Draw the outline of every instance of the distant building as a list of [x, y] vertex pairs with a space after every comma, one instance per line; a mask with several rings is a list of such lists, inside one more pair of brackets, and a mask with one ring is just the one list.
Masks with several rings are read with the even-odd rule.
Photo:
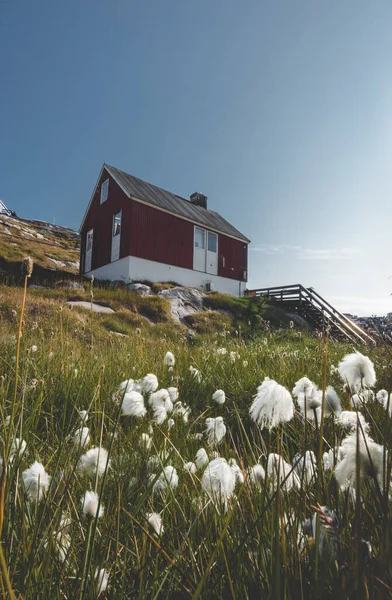
[[216, 290], [242, 296], [246, 287], [248, 272], [248, 245], [250, 241], [232, 225], [217, 213], [207, 208], [207, 197], [199, 193], [192, 194], [188, 200], [143, 181], [104, 163], [81, 225], [81, 273], [99, 279], [131, 281], [149, 280], [154, 281], [173, 281], [183, 285], [200, 287], [205, 290]]
[[0, 214], [10, 216], [13, 214], [12, 211], [7, 208], [4, 203], [0, 199]]

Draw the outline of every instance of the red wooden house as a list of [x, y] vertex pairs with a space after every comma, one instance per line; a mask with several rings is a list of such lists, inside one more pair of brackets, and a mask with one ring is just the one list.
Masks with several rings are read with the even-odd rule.
[[207, 209], [207, 197], [195, 192], [188, 200], [143, 181], [104, 163], [81, 225], [81, 270], [83, 274], [100, 279], [131, 281], [173, 281], [182, 285], [199, 287], [205, 290], [219, 290], [238, 296], [242, 295], [246, 286], [248, 265], [248, 239], [216, 212]]

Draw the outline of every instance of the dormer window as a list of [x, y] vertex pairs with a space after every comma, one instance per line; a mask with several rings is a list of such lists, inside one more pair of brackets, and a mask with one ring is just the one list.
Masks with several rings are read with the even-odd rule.
[[106, 179], [101, 185], [100, 204], [102, 204], [107, 200], [108, 196], [109, 179]]

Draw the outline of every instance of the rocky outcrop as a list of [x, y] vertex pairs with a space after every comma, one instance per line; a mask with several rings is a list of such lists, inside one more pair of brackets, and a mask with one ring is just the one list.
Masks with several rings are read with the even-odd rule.
[[140, 283], [132, 283], [128, 285], [127, 284], [127, 289], [140, 295], [143, 296], [151, 295], [153, 293], [151, 287], [147, 285]]
[[67, 304], [71, 308], [76, 307], [80, 307], [93, 312], [102, 313], [114, 313], [115, 311], [109, 307], [100, 305], [98, 304], [85, 301], [68, 301]]
[[203, 311], [203, 299], [206, 294], [195, 288], [182, 287], [178, 286], [169, 289], [163, 290], [157, 294], [168, 299], [171, 305], [172, 318], [178, 322], [184, 322], [185, 317], [193, 313]]

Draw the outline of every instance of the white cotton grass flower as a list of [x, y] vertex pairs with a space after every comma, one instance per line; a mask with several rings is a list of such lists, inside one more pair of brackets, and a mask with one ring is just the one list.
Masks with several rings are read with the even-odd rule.
[[147, 412], [146, 408], [145, 408], [143, 396], [137, 391], [131, 391], [124, 394], [121, 410], [123, 415], [127, 416], [131, 416], [141, 418], [145, 416]]
[[241, 358], [240, 357], [239, 353], [235, 352], [236, 351], [231, 351], [230, 354], [230, 359], [233, 364], [237, 359]]
[[30, 467], [23, 471], [22, 476], [25, 489], [30, 500], [38, 502], [42, 500], [44, 493], [47, 493], [50, 485], [50, 477], [45, 470], [44, 466], [36, 460]]
[[325, 393], [325, 401], [324, 412], [325, 416], [329, 416], [333, 414], [339, 414], [342, 410], [340, 400], [336, 392], [332, 386], [328, 386]]
[[227, 461], [231, 469], [235, 476], [236, 484], [240, 485], [244, 483], [245, 477], [244, 479], [244, 475], [235, 458], [231, 458]]
[[358, 411], [343, 411], [337, 416], [336, 423], [342, 427], [347, 430], [352, 431], [356, 430], [358, 423], [360, 424], [360, 428], [366, 433], [368, 433], [370, 429], [370, 425], [366, 421], [363, 415]]
[[392, 394], [390, 394], [385, 390], [379, 390], [379, 392], [377, 392], [376, 397], [377, 401], [386, 409], [384, 410], [388, 410], [389, 416], [392, 416]]
[[206, 422], [205, 437], [206, 435], [208, 445], [217, 445], [221, 443], [226, 433], [226, 427], [224, 423], [223, 417], [219, 417], [213, 418], [211, 417], [206, 419], [205, 424]]
[[324, 471], [328, 471], [332, 470], [337, 463], [343, 459], [343, 453], [340, 447], [335, 447], [335, 449], [332, 448], [328, 451], [324, 452], [323, 457], [323, 463]]
[[164, 422], [167, 418], [167, 412], [164, 406], [159, 405], [155, 405], [153, 409], [153, 416], [154, 422], [158, 425], [160, 425], [164, 423]]
[[179, 395], [178, 388], [174, 387], [169, 387], [168, 389], [167, 387], [167, 391], [171, 400], [173, 404], [178, 400]]
[[94, 518], [101, 518], [104, 513], [104, 508], [102, 504], [99, 504], [99, 498], [98, 494], [94, 491], [86, 491], [84, 496], [81, 501], [82, 507], [82, 511], [84, 515]]
[[140, 442], [139, 443], [142, 448], [147, 451], [151, 448], [152, 442], [152, 440], [150, 436], [146, 433], [142, 433], [140, 438]]
[[224, 508], [224, 512], [227, 512], [228, 507], [228, 503], [234, 492], [236, 481], [236, 476], [232, 469], [224, 458], [219, 457], [211, 461], [207, 466], [202, 477], [202, 488], [217, 506]]
[[183, 405], [181, 401], [178, 401], [174, 404], [172, 414], [174, 415], [178, 415], [182, 418], [184, 423], [188, 423], [191, 410], [189, 406]]
[[317, 464], [316, 457], [313, 451], [307, 449], [304, 456], [296, 455], [293, 460], [293, 467], [301, 482], [302, 480], [307, 486], [316, 479], [317, 473]]
[[15, 459], [18, 459], [22, 457], [26, 450], [27, 446], [25, 440], [17, 438], [14, 438], [11, 444], [10, 455], [9, 459], [11, 464]]
[[[193, 462], [188, 462], [184, 464], [184, 470], [189, 473], [192, 474], [196, 474], [197, 470], [196, 464]], [[208, 458], [207, 461], [208, 463]]]
[[168, 431], [170, 431], [170, 429], [171, 429], [175, 426], [175, 422], [174, 419], [170, 418], [169, 418], [167, 422]]
[[164, 532], [164, 529], [161, 516], [157, 513], [153, 512], [154, 513], [149, 513], [146, 515], [147, 521], [149, 525], [157, 536], [162, 536]]
[[78, 429], [77, 429], [73, 435], [72, 440], [76, 448], [82, 448], [88, 445], [90, 441], [90, 437], [89, 428], [87, 427], [82, 427]]
[[202, 380], [202, 376], [199, 370], [196, 368], [190, 365], [189, 370], [191, 374], [197, 381], [199, 384]]
[[123, 381], [120, 385], [118, 389], [118, 392], [120, 392], [120, 395], [128, 393], [134, 391], [140, 391], [141, 385], [134, 382], [134, 380], [130, 378], [130, 379]]
[[155, 374], [147, 374], [140, 383], [141, 385], [142, 391], [145, 393], [150, 393], [154, 392], [158, 389], [159, 383], [158, 385], [158, 380]]
[[173, 404], [169, 393], [167, 389], [161, 389], [157, 391], [150, 394], [148, 401], [149, 406], [153, 408], [157, 406], [163, 406], [168, 414], [173, 411]]
[[371, 388], [376, 384], [376, 378], [374, 366], [370, 359], [359, 352], [356, 352], [345, 356], [338, 366], [340, 376], [349, 386], [351, 391], [357, 392], [361, 389], [366, 387]]
[[94, 575], [95, 587], [96, 597], [99, 597], [101, 594], [105, 592], [108, 586], [109, 580], [109, 574], [104, 568], [100, 568], [102, 569], [97, 568]]
[[312, 393], [315, 386], [315, 385], [311, 380], [306, 377], [303, 377], [296, 382], [292, 391], [292, 395], [296, 398], [297, 398], [301, 395], [311, 396]]
[[294, 488], [300, 489], [300, 481], [292, 466], [282, 458], [279, 454], [272, 453], [268, 455], [267, 464], [267, 474], [269, 482], [272, 488], [276, 490], [278, 486], [282, 486], [283, 490], [288, 492]]
[[309, 420], [311, 421], [315, 419], [319, 422], [321, 413], [318, 409], [320, 409], [322, 402], [322, 393], [314, 383], [310, 381], [306, 376], [297, 381], [292, 391], [293, 396], [296, 398], [301, 414]]
[[87, 422], [88, 418], [88, 411], [86, 410], [82, 410], [80, 411], [79, 412], [80, 420], [82, 425], [83, 425]]
[[155, 482], [153, 486], [153, 493], [161, 492], [165, 492], [169, 490], [174, 490], [177, 488], [179, 480], [176, 469], [169, 465], [164, 468], [163, 471]]
[[209, 458], [207, 453], [205, 449], [201, 448], [197, 451], [195, 459], [195, 464], [198, 470], [202, 470], [209, 462]]
[[152, 455], [148, 460], [146, 465], [147, 469], [147, 471], [150, 475], [152, 473], [161, 467], [161, 458], [157, 455]]
[[30, 349], [31, 353], [35, 353], [38, 349], [36, 345], [32, 345]]
[[212, 396], [212, 399], [219, 405], [224, 404], [225, 402], [225, 393], [223, 390], [219, 389], [217, 390], [216, 390]]
[[226, 355], [227, 353], [227, 349], [225, 347], [221, 347], [216, 350], [216, 354], [219, 355]]
[[165, 353], [164, 362], [165, 366], [170, 367], [174, 367], [175, 363], [175, 358], [172, 352], [169, 351]]
[[102, 447], [93, 447], [80, 457], [78, 464], [78, 468], [80, 472], [84, 473], [90, 476], [98, 474], [98, 476], [102, 476], [106, 469], [106, 467], [110, 468], [110, 462], [108, 458], [108, 452]]
[[257, 464], [247, 469], [247, 477], [246, 482], [253, 487], [259, 487], [259, 488], [263, 487], [265, 479], [265, 471], [262, 465]]
[[283, 422], [290, 421], [294, 414], [293, 400], [287, 389], [268, 377], [266, 377], [260, 386], [249, 411], [251, 418], [259, 427], [263, 428], [267, 427], [271, 429]]
[[358, 442], [359, 464], [359, 477], [361, 482], [365, 479], [376, 478], [381, 488], [383, 487], [383, 476], [384, 450], [383, 446], [376, 443], [366, 434], [353, 432], [341, 442], [341, 451], [343, 456], [336, 466], [334, 472], [335, 477], [339, 485], [342, 490], [349, 489], [355, 493], [357, 467], [356, 469], [357, 451], [357, 444]]

